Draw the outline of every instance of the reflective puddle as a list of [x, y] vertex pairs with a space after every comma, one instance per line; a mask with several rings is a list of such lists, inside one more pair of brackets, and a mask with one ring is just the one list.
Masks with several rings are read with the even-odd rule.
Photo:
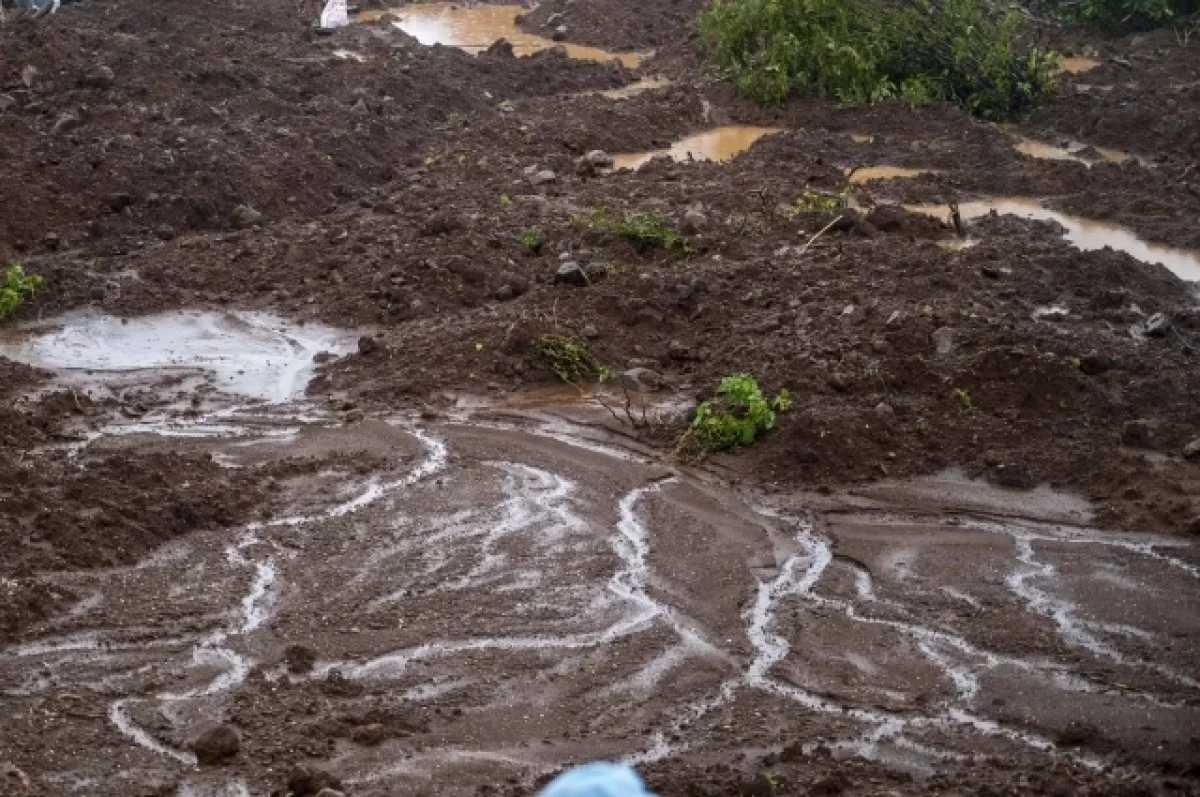
[[901, 179], [912, 178], [926, 174], [933, 174], [935, 170], [908, 168], [882, 165], [855, 169], [851, 172], [848, 179], [851, 184], [860, 184], [874, 180]]
[[[1067, 240], [1081, 250], [1097, 250], [1107, 247], [1124, 252], [1137, 259], [1149, 263], [1160, 263], [1185, 281], [1200, 281], [1200, 253], [1147, 243], [1121, 227], [1067, 215], [1043, 207], [1035, 200], [1010, 198], [960, 203], [960, 213], [968, 220], [982, 217], [993, 211], [1034, 220], [1054, 221], [1064, 227]], [[906, 209], [949, 220], [949, 211], [946, 205], [905, 205]]]
[[1019, 152], [1028, 156], [1040, 159], [1078, 162], [1090, 166], [1102, 161], [1081, 153], [1088, 150], [1093, 151], [1104, 161], [1115, 163], [1121, 163], [1132, 160], [1145, 165], [1141, 159], [1122, 151], [1108, 148], [1094, 147], [1079, 142], [1071, 141], [1065, 147], [1052, 145], [1024, 138], [1018, 138], [1015, 147]]
[[390, 9], [362, 11], [354, 19], [361, 22], [390, 18], [396, 26], [425, 45], [438, 44], [457, 47], [471, 53], [481, 52], [502, 38], [511, 43], [516, 54], [525, 55], [562, 45], [572, 59], [602, 62], [618, 60], [627, 68], [635, 68], [647, 55], [643, 53], [615, 53], [592, 47], [556, 41], [520, 30], [516, 23], [517, 17], [529, 10], [519, 5], [489, 5], [463, 6], [447, 3], [428, 3]]
[[656, 156], [666, 155], [679, 162], [697, 160], [723, 162], [731, 159], [745, 150], [762, 137], [780, 132], [781, 128], [740, 125], [727, 125], [692, 135], [680, 140], [667, 149], [638, 153], [619, 154], [614, 156], [613, 169], [637, 169]]
[[1094, 58], [1078, 56], [1064, 56], [1059, 58], [1059, 71], [1066, 73], [1075, 74], [1088, 71], [1095, 68], [1101, 64], [1100, 60]]
[[125, 319], [87, 312], [69, 314], [53, 321], [6, 330], [0, 338], [0, 356], [57, 372], [64, 381], [84, 385], [96, 383], [112, 373], [151, 371], [184, 375], [200, 374], [222, 392], [271, 401], [283, 401], [301, 395], [313, 372], [313, 357], [320, 352], [344, 354], [352, 350], [357, 339], [349, 333], [314, 324], [297, 325], [265, 314], [186, 311]]

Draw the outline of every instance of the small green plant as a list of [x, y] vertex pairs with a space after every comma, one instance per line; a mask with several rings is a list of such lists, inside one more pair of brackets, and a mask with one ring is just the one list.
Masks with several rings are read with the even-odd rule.
[[953, 392], [954, 397], [962, 407], [964, 411], [968, 411], [972, 410], [973, 406], [972, 398], [969, 392], [965, 389], [959, 388], [955, 388]]
[[514, 204], [512, 199], [505, 193], [500, 195], [499, 199], [499, 203], [502, 208], [509, 208]]
[[604, 207], [593, 208], [588, 222], [593, 228], [608, 231], [626, 238], [639, 250], [645, 250], [656, 247], [667, 249], [678, 248], [686, 251], [690, 249], [679, 232], [666, 223], [658, 214], [651, 212], [627, 214], [620, 218], [610, 216]]
[[576, 385], [588, 379], [603, 381], [608, 378], [610, 371], [590, 353], [585, 344], [569, 335], [546, 334], [536, 340], [535, 349], [539, 355], [547, 361], [551, 369], [560, 379], [569, 384]]
[[795, 207], [800, 211], [811, 212], [835, 212], [846, 207], [849, 199], [848, 190], [839, 194], [828, 194], [806, 189], [794, 202]]
[[719, 383], [716, 397], [700, 404], [696, 409], [692, 422], [681, 439], [681, 443], [698, 449], [701, 454], [723, 451], [741, 445], [751, 445], [761, 433], [774, 427], [777, 413], [786, 411], [791, 403], [787, 389], [781, 389], [774, 399], [768, 400], [754, 378], [745, 373], [724, 377]]
[[519, 243], [532, 253], [539, 253], [544, 244], [543, 232], [538, 228], [530, 228], [521, 232], [518, 237]]
[[5, 270], [3, 281], [0, 285], [0, 320], [11, 317], [35, 292], [44, 286], [44, 279], [39, 275], [28, 272], [19, 264], [13, 264]]

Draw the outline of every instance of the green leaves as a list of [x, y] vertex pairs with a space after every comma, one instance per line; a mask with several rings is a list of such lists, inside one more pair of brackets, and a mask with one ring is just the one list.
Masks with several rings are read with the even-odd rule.
[[761, 432], [773, 428], [777, 412], [783, 412], [790, 408], [790, 398], [787, 390], [782, 388], [771, 402], [765, 398], [756, 380], [746, 373], [724, 377], [719, 383], [716, 398], [702, 403], [697, 407], [691, 424], [681, 440], [682, 444], [692, 443], [702, 454], [723, 451], [739, 445], [751, 445]]
[[[1018, 119], [1054, 90], [1054, 55], [1035, 49], [1021, 55], [1012, 47], [1019, 16], [991, 11], [984, 0], [918, 0], [896, 5], [884, 0], [717, 0], [699, 19], [703, 39], [720, 72], [748, 96], [765, 105], [780, 105], [789, 94], [826, 96], [847, 104], [899, 97], [913, 104], [941, 100], [953, 101], [977, 115], [996, 120]], [[1196, 2], [1200, 0], [1121, 0], [1125, 2]]]
[[44, 279], [39, 275], [26, 272], [23, 267], [17, 264], [13, 264], [4, 273], [4, 279], [0, 286], [0, 321], [15, 314], [25, 301], [44, 285]]
[[535, 349], [548, 363], [552, 371], [563, 381], [576, 386], [588, 378], [594, 378], [602, 382], [609, 377], [609, 370], [591, 355], [585, 344], [568, 335], [547, 334], [540, 337], [535, 344]]

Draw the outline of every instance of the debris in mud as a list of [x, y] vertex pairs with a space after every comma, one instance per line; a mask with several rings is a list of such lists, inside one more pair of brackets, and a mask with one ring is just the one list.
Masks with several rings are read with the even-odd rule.
[[222, 724], [207, 730], [199, 735], [191, 744], [191, 748], [195, 755], [198, 762], [203, 765], [219, 765], [236, 756], [241, 746], [241, 737], [237, 730], [230, 725]]

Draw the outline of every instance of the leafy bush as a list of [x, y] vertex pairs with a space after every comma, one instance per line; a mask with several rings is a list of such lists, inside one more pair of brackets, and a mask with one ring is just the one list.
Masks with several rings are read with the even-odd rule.
[[787, 389], [781, 389], [774, 399], [767, 401], [754, 377], [744, 374], [724, 377], [719, 384], [716, 397], [699, 405], [681, 443], [691, 443], [703, 453], [723, 451], [739, 445], [748, 445], [754, 442], [760, 433], [773, 427], [777, 412], [785, 411], [791, 406]]
[[536, 342], [534, 350], [548, 362], [551, 369], [560, 379], [570, 384], [578, 384], [588, 378], [594, 378], [602, 381], [609, 376], [609, 370], [589, 352], [585, 344], [570, 336], [549, 334], [541, 336]]
[[849, 190], [839, 194], [832, 194], [817, 192], [810, 189], [806, 189], [795, 201], [794, 205], [799, 211], [816, 212], [833, 212], [843, 209], [848, 205], [849, 197]]
[[1200, 24], [1200, 0], [1080, 0], [1074, 3], [1063, 0], [1050, 0], [1050, 12], [1061, 18], [1080, 23], [1093, 25], [1111, 33], [1121, 33]]
[[23, 267], [18, 264], [14, 264], [5, 270], [3, 281], [0, 285], [0, 320], [8, 318], [15, 314], [28, 298], [44, 285], [44, 279], [36, 274], [26, 272]]
[[700, 18], [702, 36], [717, 66], [746, 95], [765, 104], [779, 104], [790, 94], [825, 96], [850, 104], [898, 97], [917, 104], [941, 99], [956, 102], [974, 114], [1000, 122], [1021, 117], [1054, 90], [1055, 55], [1034, 48], [1022, 54], [1014, 49], [1013, 36], [1020, 19], [1016, 13], [1000, 14], [990, 11], [983, 0], [914, 0], [898, 5], [885, 0], [717, 0]]

